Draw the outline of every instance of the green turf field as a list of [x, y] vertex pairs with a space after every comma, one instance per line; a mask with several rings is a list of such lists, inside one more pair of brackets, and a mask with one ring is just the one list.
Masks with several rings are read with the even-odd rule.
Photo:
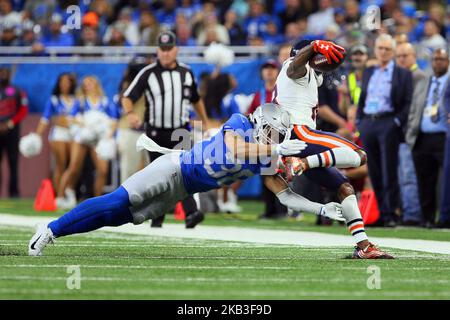
[[[352, 251], [351, 247], [328, 248], [265, 244], [128, 235], [116, 233], [97, 232], [58, 239], [56, 245], [47, 248], [43, 257], [27, 257], [27, 244], [33, 232], [30, 228], [0, 226], [0, 299], [367, 299], [450, 299], [450, 256], [446, 255], [391, 249], [397, 260], [356, 261], [347, 258]], [[312, 231], [345, 234], [345, 228], [340, 226], [322, 227], [314, 226], [314, 217], [309, 216], [303, 221], [257, 221], [256, 217], [262, 208], [258, 202], [244, 202], [245, 212], [240, 215], [208, 215], [204, 224], [241, 226], [258, 228]], [[399, 228], [394, 230], [378, 229], [368, 229], [368, 233], [383, 236], [412, 239], [450, 240], [450, 231], [426, 230], [411, 228]], [[43, 215], [32, 211], [30, 201], [0, 201], [0, 213], [11, 213], [21, 215]], [[80, 273], [80, 289], [76, 289], [77, 269]], [[378, 274], [380, 282], [372, 280]]]

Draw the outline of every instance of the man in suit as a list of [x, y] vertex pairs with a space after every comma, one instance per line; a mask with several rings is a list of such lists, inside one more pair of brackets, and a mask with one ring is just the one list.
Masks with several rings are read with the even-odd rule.
[[440, 213], [438, 227], [443, 228], [450, 228], [450, 170], [450, 85], [447, 85], [444, 96], [443, 100], [446, 111], [447, 121], [447, 131], [445, 147], [444, 168], [443, 177], [447, 177], [443, 181], [442, 193], [441, 198]]
[[368, 157], [369, 173], [380, 211], [380, 218], [375, 225], [381, 226], [392, 227], [396, 225], [396, 210], [399, 206], [399, 190], [397, 173], [399, 145], [404, 138], [403, 130], [406, 126], [412, 95], [412, 76], [410, 71], [396, 65], [394, 61], [395, 41], [389, 34], [382, 34], [375, 40], [375, 55], [380, 65], [366, 68], [363, 74], [362, 88], [357, 111], [356, 123], [359, 129], [362, 141]]
[[[402, 224], [406, 226], [418, 226], [421, 222], [421, 210], [415, 169], [410, 148], [406, 142], [402, 142], [399, 147], [398, 179], [399, 183], [402, 206]], [[417, 83], [426, 78], [425, 74], [418, 66], [416, 58], [416, 52], [414, 46], [408, 42], [404, 42], [397, 45], [396, 50], [396, 61], [397, 65], [411, 71], [413, 79], [413, 89]]]
[[438, 49], [433, 53], [431, 63], [433, 71], [433, 75], [418, 83], [415, 89], [408, 121], [408, 127], [406, 140], [412, 149], [413, 158], [416, 169], [422, 214], [422, 224], [426, 227], [434, 227], [435, 223], [435, 215], [437, 207], [437, 196], [439, 171], [443, 166], [447, 125], [447, 112], [443, 102], [444, 93], [449, 84], [449, 76], [448, 72], [449, 62], [449, 57], [447, 51], [443, 49]]

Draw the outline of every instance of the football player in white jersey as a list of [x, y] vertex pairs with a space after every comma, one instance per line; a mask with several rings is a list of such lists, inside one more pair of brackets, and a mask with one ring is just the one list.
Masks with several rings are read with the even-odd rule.
[[338, 64], [344, 57], [345, 49], [329, 41], [315, 40], [301, 40], [292, 47], [291, 57], [284, 62], [276, 82], [273, 101], [290, 114], [291, 122], [294, 126], [291, 135], [291, 139], [299, 139], [307, 143], [308, 147], [293, 157], [283, 158], [282, 170], [290, 180], [293, 175], [304, 174], [321, 185], [331, 190], [335, 190], [342, 202], [343, 214], [349, 230], [357, 244], [354, 257], [359, 258], [387, 258], [391, 256], [380, 250], [368, 240], [354, 190], [346, 177], [339, 172], [336, 168], [358, 167], [366, 163], [366, 154], [360, 147], [345, 139], [333, 133], [316, 130], [316, 118], [318, 110], [318, 88], [323, 82], [322, 75], [311, 68], [308, 62], [315, 54], [319, 53], [325, 56], [330, 65], [333, 61]]

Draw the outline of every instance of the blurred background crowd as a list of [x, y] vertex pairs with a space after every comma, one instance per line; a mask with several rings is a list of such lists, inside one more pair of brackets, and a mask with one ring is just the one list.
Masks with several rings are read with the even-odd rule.
[[[399, 225], [433, 227], [450, 227], [450, 100], [448, 43], [450, 35], [450, 1], [346, 0], [215, 1], [91, 0], [72, 1], [40, 0], [0, 0], [0, 46], [29, 46], [31, 55], [43, 55], [46, 47], [75, 46], [158, 46], [158, 34], [165, 29], [175, 32], [177, 46], [207, 46], [213, 43], [221, 43], [228, 46], [267, 46], [274, 56], [263, 58], [256, 71], [259, 88], [251, 93], [239, 93], [237, 75], [216, 66], [214, 70], [197, 74], [198, 91], [205, 104], [210, 128], [218, 127], [234, 112], [249, 113], [262, 103], [271, 101], [276, 79], [283, 63], [288, 57], [292, 43], [299, 39], [326, 39], [334, 41], [347, 49], [347, 60], [338, 70], [325, 75], [323, 84], [319, 89], [318, 129], [335, 132], [365, 148], [372, 159], [368, 166], [343, 171], [359, 194], [365, 190], [374, 190], [382, 218], [378, 224], [388, 227]], [[111, 135], [118, 141], [117, 167], [98, 158], [92, 146], [78, 147], [75, 160], [70, 138], [53, 139], [58, 133], [53, 132], [50, 149], [55, 160], [52, 168], [54, 188], [62, 198], [65, 190], [59, 185], [73, 184], [80, 177], [77, 194], [79, 199], [104, 192], [114, 170], [120, 173], [119, 183], [149, 162], [147, 155], [136, 157], [130, 136], [136, 137], [135, 131], [130, 129], [121, 110], [119, 97], [142, 67], [156, 59], [150, 55], [131, 61], [114, 95], [106, 97], [100, 80], [94, 76], [78, 78], [72, 74], [61, 74], [52, 86], [57, 102], [48, 97], [48, 105], [73, 105], [82, 100], [103, 101], [108, 114], [116, 124]], [[17, 184], [19, 127], [27, 112], [27, 92], [11, 83], [11, 70], [8, 66], [1, 71], [0, 142], [9, 159], [10, 169], [9, 196], [20, 196]], [[375, 92], [382, 90], [389, 94], [377, 97], [385, 103], [399, 106], [406, 118], [398, 124], [400, 138], [396, 147], [392, 149], [388, 139], [375, 139], [367, 127], [360, 127], [369, 98], [377, 100]], [[217, 193], [196, 197], [206, 211], [240, 212], [236, 194], [241, 187], [239, 183]], [[296, 190], [314, 201], [322, 202], [333, 201], [335, 196], [303, 177], [293, 182]], [[266, 207], [260, 218], [285, 218], [289, 212], [264, 188], [257, 184]], [[371, 79], [378, 65], [392, 63], [394, 70], [390, 76], [374, 85]], [[71, 16], [66, 9], [75, 4], [81, 12], [80, 28], [70, 29]], [[368, 17], [367, 12], [373, 4], [379, 7], [380, 24]], [[396, 67], [407, 70], [412, 77], [400, 82], [396, 75]], [[369, 119], [382, 127], [383, 116], [374, 113]], [[136, 104], [141, 117], [145, 108], [143, 100]], [[57, 118], [52, 125], [64, 127], [64, 120]], [[35, 131], [42, 136], [46, 128], [42, 126]], [[376, 41], [384, 33], [393, 37]], [[318, 224], [330, 224], [328, 220], [319, 219]], [[301, 214], [293, 213], [294, 218], [301, 219]]]

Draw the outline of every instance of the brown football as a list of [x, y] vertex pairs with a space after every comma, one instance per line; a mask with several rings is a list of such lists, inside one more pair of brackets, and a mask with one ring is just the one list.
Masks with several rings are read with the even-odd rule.
[[319, 53], [316, 54], [310, 58], [309, 63], [310, 67], [317, 71], [325, 73], [330, 72], [338, 68], [343, 62], [345, 60], [346, 54], [347, 53], [343, 52], [344, 58], [339, 61], [341, 62], [336, 63], [333, 59], [331, 64], [328, 64], [327, 60], [325, 56]]

